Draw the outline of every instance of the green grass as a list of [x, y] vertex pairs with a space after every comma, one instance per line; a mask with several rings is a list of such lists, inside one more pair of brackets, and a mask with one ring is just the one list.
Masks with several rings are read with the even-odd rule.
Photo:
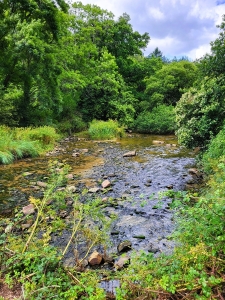
[[12, 163], [16, 159], [24, 157], [34, 157], [39, 155], [53, 148], [55, 142], [59, 137], [54, 128], [47, 126], [36, 128], [14, 128], [12, 129], [5, 126], [0, 126], [0, 163], [7, 164]]
[[111, 139], [119, 137], [122, 137], [124, 134], [124, 130], [121, 126], [120, 128], [119, 125], [116, 121], [111, 120], [107, 121], [103, 121], [93, 120], [91, 123], [88, 131], [91, 138], [94, 139], [100, 139], [102, 140], [107, 139]]

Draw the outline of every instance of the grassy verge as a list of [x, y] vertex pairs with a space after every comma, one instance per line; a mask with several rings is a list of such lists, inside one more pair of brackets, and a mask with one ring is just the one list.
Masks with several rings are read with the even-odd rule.
[[5, 126], [0, 126], [0, 163], [4, 164], [8, 164], [19, 158], [26, 157], [31, 156], [29, 157], [34, 157], [39, 155], [44, 152], [52, 149], [56, 141], [59, 137], [54, 128], [47, 126], [36, 128], [14, 128], [12, 129]]
[[107, 121], [101, 121], [93, 120], [91, 123], [88, 131], [91, 138], [94, 139], [103, 139], [101, 140], [107, 139], [111, 139], [119, 137], [122, 137], [124, 134], [124, 129], [121, 127], [119, 125], [116, 121], [111, 120]]

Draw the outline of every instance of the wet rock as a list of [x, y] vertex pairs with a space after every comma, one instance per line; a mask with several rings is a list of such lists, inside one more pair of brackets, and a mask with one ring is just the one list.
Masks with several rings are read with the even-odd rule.
[[118, 258], [120, 259], [115, 263], [115, 267], [118, 271], [119, 270], [126, 266], [130, 263], [130, 258], [127, 256], [123, 257]]
[[38, 181], [37, 184], [39, 187], [43, 187], [43, 188], [47, 187], [47, 183], [40, 181]]
[[141, 186], [134, 184], [132, 186], [131, 184], [131, 188], [139, 188]]
[[111, 235], [119, 235], [119, 231], [113, 230], [111, 231]]
[[131, 195], [126, 193], [124, 193], [123, 195], [122, 193], [122, 197], [121, 195], [122, 199], [130, 199], [128, 198], [132, 196]]
[[123, 153], [123, 157], [129, 157], [136, 156], [136, 150], [132, 151], [130, 151], [124, 154]]
[[71, 268], [75, 266], [75, 259], [72, 257], [69, 258], [64, 260], [63, 265], [63, 266], [67, 268]]
[[32, 224], [30, 223], [25, 223], [27, 224], [23, 224], [22, 223], [21, 228], [24, 232], [25, 229], [29, 229], [30, 228]]
[[73, 155], [71, 156], [75, 157], [79, 157], [81, 155], [77, 152], [75, 152], [71, 154]]
[[82, 153], [88, 153], [90, 151], [87, 149], [82, 149], [82, 151], [81, 149]]
[[68, 214], [67, 211], [63, 210], [64, 211], [60, 211], [59, 215], [61, 218], [65, 218]]
[[74, 193], [78, 190], [77, 189], [75, 186], [71, 185], [72, 186], [67, 186], [67, 188], [66, 189], [70, 192]]
[[171, 184], [172, 185], [167, 185], [166, 188], [171, 190], [172, 188], [173, 190], [173, 185]]
[[25, 215], [29, 215], [34, 213], [35, 212], [35, 208], [33, 204], [29, 204], [29, 205], [23, 207], [22, 210], [24, 214]]
[[127, 251], [131, 250], [132, 244], [130, 241], [127, 240], [122, 242], [118, 245], [117, 249], [119, 253], [123, 252], [127, 252]]
[[107, 177], [116, 177], [116, 174], [112, 173], [111, 173], [107, 175], [109, 176]]
[[25, 177], [32, 175], [33, 175], [33, 172], [24, 172], [23, 175]]
[[152, 143], [155, 144], [164, 144], [166, 142], [158, 140], [153, 140]]
[[73, 179], [74, 177], [74, 175], [72, 174], [68, 174], [67, 177], [69, 179]]
[[102, 256], [99, 252], [95, 251], [90, 255], [90, 256], [88, 260], [88, 263], [92, 266], [96, 265], [100, 265], [102, 261], [103, 257]]
[[101, 188], [96, 187], [92, 187], [94, 188], [91, 188], [87, 191], [90, 193], [96, 193], [101, 190], [99, 189]]
[[203, 174], [197, 169], [195, 168], [191, 168], [188, 170], [189, 174], [193, 175], [197, 177], [202, 177]]
[[144, 239], [147, 238], [143, 235], [133, 235], [133, 238], [140, 239]]
[[111, 182], [108, 180], [104, 180], [101, 185], [102, 185], [102, 188], [107, 188], [111, 186]]

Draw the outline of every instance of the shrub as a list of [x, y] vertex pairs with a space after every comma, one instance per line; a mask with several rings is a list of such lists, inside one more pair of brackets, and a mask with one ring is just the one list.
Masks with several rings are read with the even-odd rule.
[[124, 130], [121, 126], [120, 128], [119, 125], [117, 121], [110, 120], [108, 121], [103, 121], [93, 120], [91, 123], [88, 131], [92, 139], [110, 139], [123, 136], [124, 134]]
[[134, 130], [141, 133], [147, 133], [162, 134], [173, 133], [175, 130], [175, 114], [173, 106], [171, 106], [161, 105], [156, 107], [150, 112], [142, 112], [137, 118], [134, 124]]
[[200, 146], [201, 147], [206, 147], [209, 143], [212, 137], [213, 137], [219, 132], [223, 125], [225, 105], [224, 99], [225, 97], [225, 76], [222, 75], [217, 78], [206, 78], [203, 80], [198, 88], [191, 88], [188, 92], [183, 95], [177, 104], [176, 109], [176, 121], [178, 130], [176, 132], [179, 143], [189, 148]]
[[213, 172], [213, 170], [218, 163], [218, 161], [220, 158], [225, 156], [225, 125], [223, 128], [217, 135], [214, 139], [212, 139], [208, 147], [208, 148], [204, 153], [202, 157], [202, 162], [204, 169], [204, 171], [208, 174]]

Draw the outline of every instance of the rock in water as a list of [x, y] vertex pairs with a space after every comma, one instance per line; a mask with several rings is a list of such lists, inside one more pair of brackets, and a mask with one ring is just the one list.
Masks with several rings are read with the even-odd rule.
[[123, 153], [123, 157], [129, 157], [136, 156], [136, 150], [132, 151], [130, 151], [124, 154]]
[[111, 182], [108, 180], [104, 180], [101, 185], [102, 185], [102, 188], [109, 188], [107, 187], [111, 186]]

